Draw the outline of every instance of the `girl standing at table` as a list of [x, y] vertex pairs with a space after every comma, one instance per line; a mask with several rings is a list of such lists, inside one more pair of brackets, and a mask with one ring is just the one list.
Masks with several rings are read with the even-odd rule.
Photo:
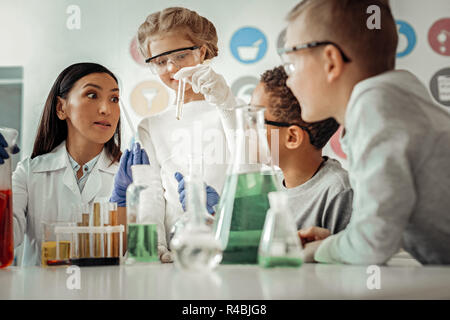
[[[119, 91], [117, 79], [112, 72], [100, 65], [92, 63], [79, 63], [67, 67], [57, 78], [47, 98], [31, 156], [20, 162], [13, 174], [14, 243], [16, 248], [25, 240], [23, 265], [39, 265], [41, 259], [42, 221], [71, 221], [71, 204], [91, 203], [97, 198], [110, 197], [113, 181], [121, 154], [120, 147], [120, 124]], [[120, 223], [124, 223], [124, 217], [119, 217]]]
[[[214, 189], [221, 190], [225, 180], [226, 158], [229, 151], [226, 135], [231, 132], [236, 101], [223, 77], [213, 71], [210, 65], [202, 63], [218, 56], [218, 39], [215, 27], [209, 20], [186, 8], [174, 7], [150, 14], [139, 28], [138, 39], [141, 51], [153, 73], [169, 88], [177, 91], [180, 78], [187, 78], [188, 82], [184, 96], [184, 104], [181, 120], [176, 119], [176, 106], [172, 105], [159, 114], [144, 118], [138, 126], [138, 133], [143, 149], [138, 144], [133, 147], [134, 153], [125, 153], [121, 160], [121, 166], [115, 180], [115, 186], [111, 200], [118, 203], [120, 211], [125, 211], [125, 189], [131, 181], [127, 161], [136, 153], [139, 160], [141, 153], [148, 153], [152, 174], [149, 180], [153, 193], [152, 201], [151, 219], [152, 223], [157, 222], [159, 239], [158, 251], [162, 262], [171, 262], [172, 258], [168, 249], [170, 230], [178, 218], [182, 216], [183, 211], [178, 190], [178, 183], [188, 172], [186, 156], [197, 150], [204, 150], [204, 181], [212, 187], [207, 190], [207, 207], [210, 214], [214, 211], [213, 207], [218, 201], [218, 195]], [[178, 172], [176, 180], [173, 174]]]

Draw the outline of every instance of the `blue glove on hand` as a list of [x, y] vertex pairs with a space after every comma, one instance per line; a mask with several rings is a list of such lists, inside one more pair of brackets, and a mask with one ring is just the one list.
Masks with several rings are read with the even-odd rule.
[[121, 156], [119, 169], [115, 177], [114, 183], [114, 187], [111, 198], [110, 197], [110, 202], [116, 202], [119, 207], [126, 207], [126, 191], [128, 187], [132, 182], [132, 178], [131, 167], [133, 165], [146, 164], [150, 164], [148, 156], [144, 149], [141, 149], [140, 143], [134, 143], [132, 147], [132, 151], [126, 150], [124, 154]]
[[[214, 214], [214, 212], [215, 212], [213, 207], [218, 203], [220, 198], [219, 195], [214, 188], [210, 186], [206, 186], [206, 193], [207, 191], [206, 200], [206, 206], [207, 210], [210, 214]], [[175, 173], [175, 178], [178, 182], [178, 187], [179, 199], [184, 211], [186, 211], [186, 206], [185, 187], [185, 183], [184, 178], [182, 174], [178, 172]]]
[[[0, 164], [4, 164], [4, 160], [9, 158], [9, 155], [8, 152], [4, 149], [8, 147], [8, 144], [4, 138], [4, 137], [0, 132]], [[18, 146], [16, 145], [13, 146], [12, 154], [15, 154], [19, 152], [20, 150]]]

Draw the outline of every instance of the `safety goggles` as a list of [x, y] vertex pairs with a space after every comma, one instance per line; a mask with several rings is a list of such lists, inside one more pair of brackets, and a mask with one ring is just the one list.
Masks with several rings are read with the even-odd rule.
[[277, 50], [283, 62], [283, 66], [285, 71], [288, 76], [292, 75], [295, 71], [295, 65], [291, 62], [287, 60], [287, 54], [298, 51], [303, 49], [307, 49], [325, 45], [332, 45], [336, 47], [342, 56], [343, 61], [346, 63], [351, 62], [351, 60], [344, 52], [339, 45], [333, 42], [329, 41], [314, 41], [305, 44], [299, 45], [289, 48], [280, 48]]
[[169, 62], [180, 68], [197, 64], [200, 56], [199, 53], [201, 52], [195, 51], [201, 47], [199, 46], [193, 46], [191, 47], [186, 47], [173, 50], [162, 53], [150, 58], [146, 59], [145, 62], [149, 64], [152, 73], [157, 74], [161, 74], [166, 73]]
[[311, 132], [308, 127], [300, 125], [301, 124], [293, 123], [281, 122], [266, 120], [268, 119], [264, 119], [264, 121], [266, 125], [270, 125], [278, 127], [285, 127], [296, 126], [307, 132], [310, 139], [311, 143], [313, 143], [312, 135]]

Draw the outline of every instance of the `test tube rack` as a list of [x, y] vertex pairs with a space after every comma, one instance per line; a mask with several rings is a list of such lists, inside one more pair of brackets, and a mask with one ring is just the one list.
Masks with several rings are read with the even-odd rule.
[[[61, 234], [72, 234], [71, 256], [74, 257], [70, 259], [73, 264], [84, 266], [107, 265], [109, 264], [106, 259], [112, 258], [112, 239], [111, 235], [114, 233], [119, 233], [119, 256], [118, 260], [121, 265], [123, 262], [123, 234], [125, 229], [124, 225], [118, 225], [114, 226], [55, 226], [57, 259], [59, 259], [59, 238]], [[78, 235], [81, 234], [88, 234], [90, 235], [94, 234], [107, 235], [107, 242], [108, 254], [103, 257], [97, 257], [82, 259], [75, 258], [74, 250], [79, 246], [73, 243], [77, 243]], [[114, 265], [118, 263], [110, 263]]]

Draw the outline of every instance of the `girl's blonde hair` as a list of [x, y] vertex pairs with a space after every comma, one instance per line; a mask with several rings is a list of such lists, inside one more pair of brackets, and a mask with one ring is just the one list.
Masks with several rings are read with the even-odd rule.
[[149, 48], [150, 36], [159, 35], [174, 31], [179, 31], [184, 32], [185, 36], [196, 45], [199, 46], [205, 45], [206, 49], [206, 54], [205, 59], [210, 59], [218, 55], [218, 49], [217, 45], [218, 39], [216, 30], [213, 24], [207, 19], [201, 16], [194, 11], [181, 7], [172, 7], [151, 14], [146, 18], [145, 22], [140, 25], [137, 37], [141, 53], [147, 58], [151, 57], [151, 53]]

